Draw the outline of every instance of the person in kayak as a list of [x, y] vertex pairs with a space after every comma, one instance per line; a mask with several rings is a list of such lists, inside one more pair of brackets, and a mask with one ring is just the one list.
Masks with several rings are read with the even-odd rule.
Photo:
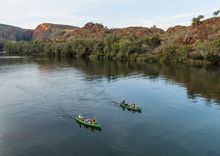
[[132, 108], [136, 108], [136, 104], [134, 103], [129, 106]]
[[78, 116], [80, 120], [84, 121], [85, 120], [84, 117], [79, 114]]
[[92, 124], [96, 124], [97, 122], [95, 117], [92, 117], [91, 122]]
[[91, 119], [85, 119], [84, 122], [89, 123], [91, 123]]
[[125, 100], [124, 101], [123, 99], [122, 104], [125, 104]]
[[83, 121], [90, 124], [96, 124], [97, 122], [95, 118], [93, 117], [90, 119], [84, 119]]

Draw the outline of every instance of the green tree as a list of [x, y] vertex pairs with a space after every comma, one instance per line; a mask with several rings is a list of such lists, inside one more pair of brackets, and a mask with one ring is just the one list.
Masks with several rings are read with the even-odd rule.
[[105, 46], [103, 42], [104, 41], [98, 41], [94, 44], [93, 48], [93, 52], [97, 57], [99, 59], [103, 59], [104, 57], [104, 50]]
[[65, 57], [64, 56], [70, 57], [74, 57], [75, 55], [75, 53], [72, 47], [72, 43], [70, 42], [65, 42], [64, 47], [62, 51], [62, 52], [61, 56]]
[[73, 48], [75, 53], [77, 57], [84, 57], [89, 56], [89, 52], [86, 43], [85, 45], [85, 40], [81, 39], [77, 39], [79, 40], [75, 40], [72, 45], [72, 49]]
[[200, 15], [197, 17], [199, 20], [204, 19], [204, 15]]
[[199, 25], [201, 22], [201, 20], [205, 17], [202, 15], [200, 15], [197, 17], [192, 18], [192, 25], [195, 26]]
[[110, 59], [110, 58], [114, 57], [115, 53], [117, 53], [118, 49], [118, 47], [117, 43], [121, 38], [121, 36], [114, 34], [109, 34], [106, 38], [105, 36], [104, 43], [105, 47], [104, 50], [105, 56]]
[[119, 44], [119, 50], [117, 56], [119, 58], [123, 60], [127, 59], [128, 58], [130, 54], [132, 54], [135, 50], [133, 43], [130, 39], [124, 38], [123, 38], [119, 41], [118, 46]]
[[214, 16], [218, 16], [220, 12], [220, 10], [216, 10], [218, 11], [214, 11], [213, 14]]
[[212, 63], [215, 63], [220, 61], [220, 39], [216, 39], [212, 41], [199, 42], [198, 44], [197, 44], [195, 49], [200, 53], [204, 60]]

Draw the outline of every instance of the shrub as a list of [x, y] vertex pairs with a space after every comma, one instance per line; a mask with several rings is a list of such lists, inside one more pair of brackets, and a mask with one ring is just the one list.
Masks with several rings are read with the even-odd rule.
[[215, 63], [220, 61], [220, 39], [217, 39], [209, 42], [208, 41], [204, 42], [199, 42], [196, 46], [196, 50], [200, 52], [203, 57], [204, 60], [212, 63]]
[[177, 62], [182, 62], [186, 61], [186, 60], [188, 57], [188, 55], [190, 51], [190, 47], [183, 46], [177, 47], [179, 46], [167, 46], [158, 53], [157, 58], [162, 62], [170, 63]]

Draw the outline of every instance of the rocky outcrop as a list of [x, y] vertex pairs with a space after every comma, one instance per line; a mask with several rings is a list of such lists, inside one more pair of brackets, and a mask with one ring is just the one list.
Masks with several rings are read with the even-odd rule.
[[112, 31], [123, 36], [133, 36], [138, 37], [151, 36], [160, 35], [164, 33], [165, 32], [161, 29], [154, 27], [150, 28], [144, 27], [128, 27], [126, 28], [116, 29], [112, 29]]
[[216, 18], [212, 18], [202, 21], [201, 21], [199, 25], [185, 26], [177, 26], [169, 28], [166, 32], [166, 34], [170, 37], [167, 39], [175, 39], [175, 41], [181, 44], [193, 44], [197, 42], [198, 41], [209, 40], [220, 37], [220, 17], [214, 17]]
[[148, 36], [160, 36], [163, 40], [165, 44], [173, 43], [186, 44], [186, 45], [195, 43], [202, 40], [209, 40], [220, 37], [220, 17], [214, 17], [216, 18], [211, 18], [200, 22], [200, 24], [192, 26], [182, 26], [178, 25], [178, 26], [171, 27], [166, 31], [163, 30], [155, 26], [150, 28], [144, 27], [131, 27], [123, 28], [109, 29], [101, 24], [97, 23], [93, 23], [91, 22], [86, 24], [81, 28], [73, 26], [56, 24], [46, 23], [41, 24], [37, 26], [35, 30], [29, 30], [11, 26], [5, 25], [0, 25], [0, 39], [13, 40], [23, 40], [27, 41], [34, 40], [54, 40], [63, 41], [72, 39], [77, 38], [102, 38], [106, 36], [111, 33], [114, 33], [123, 36], [143, 37]]
[[89, 22], [90, 23], [85, 24], [82, 28], [79, 28], [73, 31], [69, 31], [71, 32], [65, 34], [64, 39], [68, 39], [81, 38], [103, 38], [108, 32], [108, 28], [103, 26], [102, 24]]
[[160, 35], [164, 33], [165, 32], [161, 29], [154, 27], [150, 28], [142, 27], [129, 27], [125, 28], [109, 29], [101, 24], [95, 23], [90, 22], [90, 23], [85, 24], [85, 26], [74, 31], [70, 32], [66, 34], [65, 39], [82, 38], [102, 38], [111, 33], [114, 33], [123, 36], [131, 36], [138, 37], [151, 36]]
[[178, 26], [171, 27], [167, 29], [166, 33], [172, 34], [173, 33], [178, 33], [186, 30], [188, 27], [186, 26], [176, 25]]
[[56, 39], [61, 37], [65, 35], [65, 33], [78, 29], [77, 27], [66, 25], [54, 24], [48, 23], [45, 23], [38, 25], [35, 30], [34, 30], [32, 39], [34, 40], [47, 39]]

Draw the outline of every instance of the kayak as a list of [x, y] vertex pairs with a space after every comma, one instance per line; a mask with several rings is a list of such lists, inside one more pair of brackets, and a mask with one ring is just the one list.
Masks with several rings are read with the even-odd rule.
[[139, 107], [132, 107], [128, 104], [124, 103], [125, 104], [121, 103], [120, 106], [123, 108], [127, 108], [129, 110], [140, 112], [143, 110]]
[[79, 124], [82, 124], [86, 126], [94, 128], [101, 129], [101, 125], [98, 123], [93, 124], [88, 122], [84, 120], [83, 119], [79, 114], [75, 119]]

